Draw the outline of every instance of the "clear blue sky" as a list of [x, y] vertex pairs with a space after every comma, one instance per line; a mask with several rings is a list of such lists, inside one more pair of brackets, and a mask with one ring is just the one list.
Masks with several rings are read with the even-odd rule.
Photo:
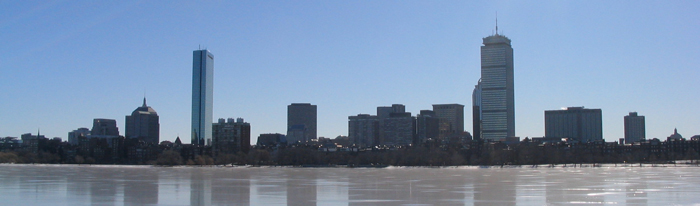
[[347, 135], [347, 116], [363, 113], [375, 113], [376, 107], [398, 103], [414, 114], [435, 104], [457, 103], [466, 105], [465, 128], [471, 132], [471, 92], [480, 76], [479, 48], [483, 38], [493, 33], [496, 11], [500, 30], [512, 40], [515, 61], [516, 135], [523, 137], [544, 136], [544, 111], [570, 106], [580, 106], [603, 109], [604, 138], [611, 142], [623, 137], [623, 117], [633, 110], [646, 117], [647, 138], [666, 138], [676, 129], [687, 138], [700, 133], [700, 40], [700, 1], [290, 1], [0, 1], [0, 126], [0, 136], [19, 136], [40, 129], [45, 136], [66, 138], [68, 132], [81, 127], [91, 127], [93, 118], [117, 119], [120, 133], [124, 134], [124, 118], [140, 105], [145, 92], [149, 104], [160, 114], [161, 140], [174, 140], [178, 134], [189, 143], [191, 96], [192, 51], [200, 47], [209, 49], [215, 55], [214, 88], [214, 118], [242, 117], [252, 125], [252, 143], [262, 133], [286, 133], [286, 106], [291, 103], [306, 102], [318, 105], [318, 136]]

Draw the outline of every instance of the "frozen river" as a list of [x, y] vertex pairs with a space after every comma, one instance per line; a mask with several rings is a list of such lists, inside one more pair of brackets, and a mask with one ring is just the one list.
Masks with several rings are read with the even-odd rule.
[[560, 205], [583, 204], [656, 205], [690, 205], [700, 203], [700, 167], [622, 167], [546, 168], [542, 167], [498, 168], [463, 167], [449, 168], [404, 168], [400, 167], [355, 169], [343, 168], [300, 168], [266, 167], [253, 168], [239, 167], [201, 167], [100, 166], [46, 165], [5, 165], [0, 165], [0, 196], [3, 205]]

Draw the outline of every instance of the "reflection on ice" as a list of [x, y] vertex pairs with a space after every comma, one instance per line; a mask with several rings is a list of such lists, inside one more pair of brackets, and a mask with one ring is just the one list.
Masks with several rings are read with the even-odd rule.
[[696, 203], [700, 180], [696, 167], [558, 167], [552, 168], [518, 167], [503, 168], [463, 167], [434, 168], [398, 167], [365, 169], [266, 167], [257, 168], [239, 167], [162, 167], [138, 166], [14, 165], [0, 165], [0, 198], [8, 205], [229, 205], [459, 205], [542, 205], [599, 204], [651, 205], [688, 204]]

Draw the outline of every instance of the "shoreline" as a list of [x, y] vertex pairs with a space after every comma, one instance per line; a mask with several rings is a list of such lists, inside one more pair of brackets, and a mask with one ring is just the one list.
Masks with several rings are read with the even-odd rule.
[[386, 165], [363, 165], [359, 166], [337, 165], [175, 165], [171, 166], [161, 165], [140, 165], [84, 164], [55, 164], [33, 163], [0, 163], [0, 166], [45, 166], [66, 167], [70, 166], [83, 167], [100, 167], [107, 168], [111, 167], [128, 168], [307, 168], [311, 169], [316, 168], [363, 169], [389, 169], [412, 168], [450, 169], [476, 169], [525, 168], [531, 168], [536, 169], [545, 168], [607, 168], [611, 167], [630, 168], [647, 168], [670, 167], [700, 167], [700, 164], [696, 163], [617, 163], [619, 164], [611, 163], [559, 164], [531, 165], [475, 165], [441, 166], [408, 166]]

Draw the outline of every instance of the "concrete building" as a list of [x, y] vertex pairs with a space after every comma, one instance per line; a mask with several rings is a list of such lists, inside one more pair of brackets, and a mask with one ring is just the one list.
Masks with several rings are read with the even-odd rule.
[[68, 133], [68, 140], [69, 144], [74, 145], [78, 145], [79, 143], [79, 138], [82, 137], [87, 137], [92, 134], [88, 128], [79, 128], [76, 130], [74, 130]]
[[645, 131], [645, 116], [639, 116], [637, 112], [630, 112], [629, 115], [625, 116], [624, 119], [625, 143], [630, 144], [642, 140], [646, 140]]
[[356, 145], [360, 147], [371, 147], [375, 146], [379, 144], [379, 117], [367, 114], [359, 114], [356, 116], [348, 116], [348, 136], [351, 142]]
[[119, 135], [119, 131], [116, 122], [116, 120], [112, 119], [107, 119], [97, 118], [93, 120], [93, 126], [90, 132], [91, 133], [89, 137], [92, 138], [109, 138], [118, 137]]
[[511, 46], [511, 39], [499, 34], [496, 25], [496, 34], [483, 38], [483, 46], [481, 46], [481, 76], [480, 83], [481, 87], [480, 92], [481, 101], [479, 105], [481, 113], [481, 128], [480, 132], [483, 139], [496, 140], [501, 140], [507, 137], [515, 137], [515, 115], [513, 61], [513, 50]]
[[234, 121], [233, 117], [226, 120], [220, 118], [217, 123], [213, 123], [212, 128], [213, 132], [212, 137], [212, 144], [215, 154], [234, 154], [240, 151], [248, 154], [250, 147], [250, 132], [251, 128], [249, 123], [244, 122], [243, 118], [238, 118]]
[[212, 134], [213, 96], [213, 82], [214, 56], [207, 50], [195, 50], [193, 53], [192, 101], [192, 118], [191, 122], [192, 126], [191, 142], [193, 145], [204, 146], [206, 141], [211, 141]]
[[126, 126], [125, 135], [126, 138], [136, 138], [141, 139], [148, 143], [156, 145], [159, 144], [159, 131], [160, 127], [159, 122], [159, 117], [156, 111], [152, 108], [146, 104], [146, 98], [144, 97], [142, 106], [135, 109], [131, 114], [125, 117], [125, 128]]
[[433, 104], [433, 112], [435, 113], [435, 117], [439, 118], [439, 138], [444, 139], [461, 135], [464, 131], [464, 105], [458, 104]]
[[413, 144], [415, 140], [416, 136], [415, 129], [416, 125], [416, 119], [408, 112], [404, 112], [402, 113], [391, 113], [389, 117], [387, 118], [380, 119], [380, 144], [385, 145], [406, 145]]
[[550, 138], [571, 138], [571, 139], [583, 142], [587, 142], [603, 140], [602, 131], [602, 113], [601, 109], [586, 109], [583, 107], [569, 107], [563, 110], [553, 110], [545, 111], [545, 137]]
[[295, 103], [288, 105], [287, 134], [287, 141], [291, 144], [297, 142], [307, 142], [317, 138], [317, 106], [309, 103]]
[[430, 110], [421, 110], [419, 115], [416, 118], [416, 126], [417, 140], [413, 144], [418, 144], [430, 139], [435, 140], [439, 138], [440, 134], [440, 120], [437, 116], [435, 112]]
[[377, 145], [404, 145], [413, 144], [416, 138], [415, 121], [415, 117], [412, 117], [410, 113], [405, 112], [405, 105], [399, 104], [392, 104], [392, 106], [383, 106], [377, 107], [377, 116], [379, 123], [379, 136]]

